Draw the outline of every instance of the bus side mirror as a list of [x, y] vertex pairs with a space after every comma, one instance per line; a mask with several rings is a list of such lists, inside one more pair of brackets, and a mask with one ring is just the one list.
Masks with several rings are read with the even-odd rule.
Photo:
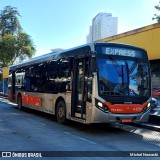
[[90, 68], [91, 72], [97, 72], [97, 67], [96, 58], [97, 57], [93, 56], [91, 58]]

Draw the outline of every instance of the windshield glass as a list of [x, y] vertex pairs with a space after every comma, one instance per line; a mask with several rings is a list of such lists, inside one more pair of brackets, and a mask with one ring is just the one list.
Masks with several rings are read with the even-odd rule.
[[149, 96], [149, 74], [148, 67], [147, 63], [141, 61], [133, 60], [120, 60], [114, 59], [111, 55], [110, 58], [106, 59], [98, 59], [99, 80], [99, 93], [102, 95], [109, 95], [116, 96], [120, 95], [129, 96]]

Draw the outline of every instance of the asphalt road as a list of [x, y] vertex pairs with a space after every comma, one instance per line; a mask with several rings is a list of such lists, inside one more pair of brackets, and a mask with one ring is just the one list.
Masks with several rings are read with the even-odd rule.
[[[66, 125], [60, 125], [54, 120], [54, 116], [31, 110], [27, 109], [23, 111], [19, 111], [15, 105], [9, 103], [7, 100], [0, 99], [0, 151], [65, 151], [92, 151], [91, 154], [94, 153], [94, 157], [79, 157], [83, 155], [81, 155], [77, 158], [78, 157], [58, 157], [58, 159], [63, 159], [68, 160], [73, 159], [77, 159], [79, 160], [84, 159], [88, 160], [93, 159], [121, 159], [145, 159], [149, 160], [153, 157], [122, 157], [114, 158], [115, 155], [108, 157], [95, 157], [99, 152], [97, 151], [110, 151], [107, 153], [111, 153], [116, 154], [121, 153], [121, 151], [127, 151], [134, 152], [141, 151], [145, 152], [150, 151], [160, 151], [160, 132], [150, 130], [136, 127], [124, 125], [109, 125], [103, 124], [85, 125], [73, 122], [70, 122]], [[57, 159], [57, 157], [46, 158], [40, 159]], [[160, 160], [160, 154], [159, 157], [152, 158], [155, 159]], [[83, 154], [85, 152], [79, 152], [79, 154]]]

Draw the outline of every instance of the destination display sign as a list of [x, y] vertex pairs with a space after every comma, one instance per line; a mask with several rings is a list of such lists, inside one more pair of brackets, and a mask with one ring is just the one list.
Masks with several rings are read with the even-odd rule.
[[111, 47], [102, 47], [102, 52], [103, 54], [112, 55], [124, 56], [131, 57], [143, 58], [142, 53], [142, 51], [138, 50], [131, 49], [127, 48], [123, 48]]

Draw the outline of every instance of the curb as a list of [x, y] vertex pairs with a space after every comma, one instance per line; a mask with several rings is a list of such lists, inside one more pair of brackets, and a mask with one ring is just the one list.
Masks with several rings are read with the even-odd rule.
[[154, 131], [160, 132], [160, 126], [156, 125], [157, 124], [143, 123], [134, 123], [130, 125], [142, 128], [147, 129]]

